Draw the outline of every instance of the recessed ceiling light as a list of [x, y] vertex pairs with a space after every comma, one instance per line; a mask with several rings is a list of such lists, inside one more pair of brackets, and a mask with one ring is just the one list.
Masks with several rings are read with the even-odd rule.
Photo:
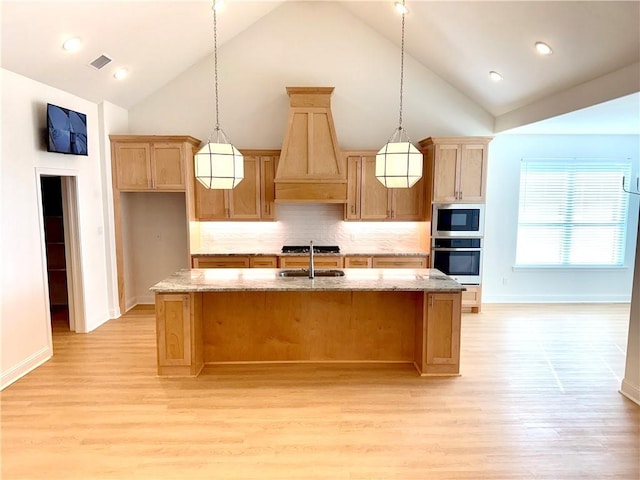
[[408, 12], [408, 10], [404, 4], [404, 2], [397, 1], [394, 5], [397, 12], [401, 14], [407, 14]]
[[72, 52], [76, 51], [80, 49], [82, 45], [82, 40], [78, 37], [73, 37], [68, 39], [64, 42], [62, 46], [64, 50], [71, 52]]
[[549, 55], [553, 53], [553, 52], [550, 46], [545, 43], [541, 42], [535, 42], [535, 47], [537, 51], [540, 55]]
[[489, 74], [490, 78], [495, 82], [498, 82], [502, 80], [503, 78], [501, 74], [495, 71], [490, 71]]
[[129, 73], [129, 71], [125, 68], [120, 68], [115, 71], [114, 76], [117, 80], [121, 80], [127, 77]]

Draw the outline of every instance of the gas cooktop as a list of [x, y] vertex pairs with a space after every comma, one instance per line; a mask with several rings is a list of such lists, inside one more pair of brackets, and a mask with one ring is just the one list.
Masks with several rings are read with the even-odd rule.
[[[294, 245], [286, 245], [282, 247], [282, 253], [309, 253], [309, 246], [307, 245], [298, 246]], [[340, 249], [339, 246], [325, 246], [313, 245], [314, 253], [340, 253]]]

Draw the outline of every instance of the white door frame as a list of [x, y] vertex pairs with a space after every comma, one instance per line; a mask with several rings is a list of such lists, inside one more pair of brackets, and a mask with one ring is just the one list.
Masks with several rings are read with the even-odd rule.
[[36, 172], [38, 205], [41, 235], [41, 252], [43, 277], [45, 288], [46, 321], [50, 347], [52, 347], [51, 319], [50, 310], [49, 287], [47, 272], [47, 262], [42, 194], [41, 189], [41, 176], [56, 176], [61, 177], [62, 191], [63, 223], [65, 243], [65, 250], [70, 330], [77, 332], [86, 332], [86, 325], [82, 279], [81, 248], [79, 233], [78, 188], [79, 171], [70, 169], [43, 168], [37, 167]]

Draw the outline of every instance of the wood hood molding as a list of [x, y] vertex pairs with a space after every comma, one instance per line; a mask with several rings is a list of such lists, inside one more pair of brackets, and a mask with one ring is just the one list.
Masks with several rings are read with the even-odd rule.
[[339, 149], [330, 103], [334, 87], [286, 87], [290, 102], [290, 106], [286, 129], [275, 179], [275, 202], [347, 203], [347, 184], [346, 159]]

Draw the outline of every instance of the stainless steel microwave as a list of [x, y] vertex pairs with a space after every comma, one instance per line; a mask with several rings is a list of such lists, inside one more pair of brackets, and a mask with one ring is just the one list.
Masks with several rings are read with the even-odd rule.
[[432, 238], [449, 237], [483, 237], [484, 231], [484, 205], [480, 204], [433, 204], [432, 220]]

